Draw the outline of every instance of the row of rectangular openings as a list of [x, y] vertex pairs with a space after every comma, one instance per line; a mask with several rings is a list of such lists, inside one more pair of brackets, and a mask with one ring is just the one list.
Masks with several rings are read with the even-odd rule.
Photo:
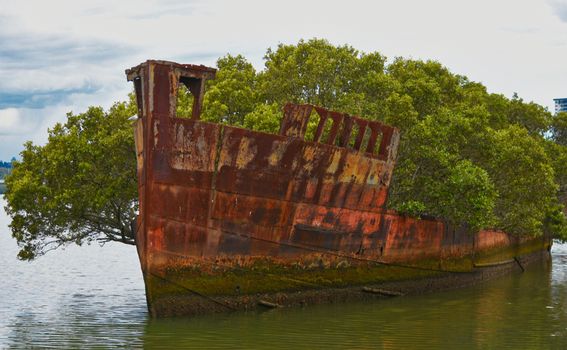
[[[337, 130], [333, 131], [335, 120], [331, 117], [326, 117], [322, 126], [321, 125], [322, 118], [316, 110], [312, 109], [309, 118], [304, 138], [307, 141], [314, 141], [320, 127], [321, 129], [318, 141], [319, 142], [352, 149], [359, 150], [376, 155], [380, 155], [380, 148], [383, 135], [379, 132], [373, 145], [370, 144], [372, 135], [372, 131], [370, 127], [363, 128], [364, 135], [360, 136], [361, 126], [357, 123], [353, 121], [350, 134], [346, 135], [345, 129], [348, 125], [344, 122], [337, 126]], [[195, 97], [182, 80], [178, 85], [178, 89], [176, 105], [176, 116], [180, 118], [191, 118]], [[342, 139], [348, 136], [348, 141]], [[330, 139], [334, 136], [334, 140]]]
[[[339, 125], [337, 130], [333, 133], [333, 128], [336, 121], [332, 117], [322, 118], [314, 108], [309, 117], [304, 138], [307, 141], [315, 141], [327, 144], [332, 144], [339, 147], [344, 147], [361, 151], [375, 155], [379, 155], [383, 136], [379, 131], [373, 144], [370, 144], [372, 136], [372, 130], [369, 126], [362, 128], [358, 123], [353, 122], [349, 135], [344, 131], [348, 126], [344, 122]], [[318, 133], [318, 129], [321, 129], [319, 138], [316, 140]], [[363, 135], [360, 135], [361, 131], [365, 131]], [[347, 141], [342, 139], [348, 137]], [[334, 136], [334, 140], [330, 139]], [[320, 124], [323, 120], [323, 125]]]

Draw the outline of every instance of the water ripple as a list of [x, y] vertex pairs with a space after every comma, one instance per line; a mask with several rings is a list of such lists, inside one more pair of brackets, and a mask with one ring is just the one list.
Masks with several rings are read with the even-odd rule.
[[32, 263], [17, 262], [15, 258], [17, 248], [7, 232], [7, 217], [0, 211], [0, 277], [3, 282], [0, 292], [0, 348], [131, 348], [164, 349], [177, 348], [196, 349], [430, 349], [514, 349], [567, 348], [567, 245], [554, 245], [553, 264], [530, 267], [524, 274], [517, 274], [471, 288], [419, 296], [377, 300], [372, 302], [325, 305], [247, 313], [242, 312], [185, 319], [181, 318], [157, 320], [148, 319], [142, 279], [135, 248], [118, 244], [104, 246], [70, 247], [66, 250], [53, 252]]

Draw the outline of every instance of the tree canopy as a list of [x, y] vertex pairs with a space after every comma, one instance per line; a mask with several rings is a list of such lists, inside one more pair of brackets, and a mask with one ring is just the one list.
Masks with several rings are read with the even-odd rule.
[[[494, 228], [520, 235], [538, 235], [544, 232], [567, 238], [567, 222], [563, 205], [567, 202], [567, 113], [552, 114], [543, 107], [514, 95], [510, 98], [489, 92], [484, 85], [453, 73], [439, 62], [397, 58], [390, 61], [377, 52], [365, 53], [347, 45], [335, 46], [325, 40], [313, 39], [266, 50], [264, 69], [258, 71], [241, 55], [226, 55], [217, 61], [217, 79], [207, 82], [202, 119], [269, 132], [277, 132], [285, 102], [309, 103], [397, 126], [401, 131], [401, 141], [387, 206], [409, 215], [430, 215], [443, 218], [454, 224], [466, 224], [471, 230]], [[137, 206], [134, 147], [131, 127], [126, 118], [136, 112], [132, 102], [115, 104], [107, 113], [97, 107], [77, 115], [69, 114], [67, 123], [57, 125], [49, 131], [49, 141], [44, 147], [28, 143], [7, 180], [7, 209], [13, 220], [11, 227], [13, 235], [22, 247], [20, 258], [31, 259], [53, 246], [94, 240], [132, 242], [129, 223]], [[178, 102], [177, 115], [190, 115], [191, 101], [187, 94], [181, 93]]]
[[[231, 104], [229, 96], [236, 96], [237, 90], [206, 93], [205, 118], [212, 121], [237, 125], [263, 131], [274, 132], [278, 130], [282, 107], [287, 102], [310, 103], [374, 120], [380, 120], [400, 128], [402, 135], [397, 164], [391, 186], [388, 203], [389, 207], [411, 215], [425, 214], [443, 218], [455, 224], [466, 224], [472, 229], [495, 228], [522, 235], [537, 235], [548, 229], [557, 235], [563, 235], [559, 222], [565, 217], [563, 205], [567, 196], [567, 113], [554, 116], [542, 106], [532, 102], [526, 102], [515, 94], [511, 98], [488, 92], [484, 85], [452, 72], [439, 62], [397, 58], [390, 62], [378, 53], [363, 53], [349, 46], [334, 46], [325, 40], [313, 39], [293, 45], [280, 44], [277, 48], [267, 50], [264, 69], [255, 73], [251, 64], [242, 56], [227, 55], [218, 61], [218, 78], [210, 84], [214, 88], [239, 83], [239, 90], [251, 92], [242, 95], [239, 104]], [[228, 112], [218, 114], [220, 104]]]
[[137, 111], [133, 103], [116, 103], [107, 113], [101, 107], [91, 107], [85, 113], [77, 114], [68, 113], [66, 124], [56, 124], [49, 132], [48, 141], [43, 147], [26, 142], [19, 161], [14, 161], [12, 174], [6, 178], [7, 213], [12, 217], [10, 228], [21, 249], [17, 257], [26, 260], [30, 260], [62, 245], [73, 243], [80, 245], [95, 240], [100, 242], [115, 241], [133, 244], [133, 237], [130, 224], [137, 208], [136, 160], [133, 154], [134, 144], [131, 122], [127, 119]]

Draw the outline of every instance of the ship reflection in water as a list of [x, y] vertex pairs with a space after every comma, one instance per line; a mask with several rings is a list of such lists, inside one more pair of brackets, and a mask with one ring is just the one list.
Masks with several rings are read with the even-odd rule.
[[[30, 348], [43, 347], [72, 348], [104, 347], [151, 348], [223, 348], [237, 349], [268, 348], [272, 349], [305, 348], [437, 349], [441, 348], [478, 349], [482, 348], [513, 349], [567, 348], [567, 245], [554, 245], [552, 264], [533, 264], [523, 273], [517, 273], [473, 287], [424, 295], [383, 299], [368, 302], [324, 305], [246, 313], [240, 312], [191, 318], [149, 319], [144, 299], [144, 287], [135, 250], [131, 246], [118, 245], [75, 247], [51, 253], [32, 263], [17, 262], [15, 258], [17, 249], [7, 230], [8, 217], [0, 210], [0, 277], [3, 283], [0, 292], [0, 347]], [[0, 199], [0, 208], [6, 204]]]
[[372, 302], [312, 306], [301, 309], [278, 310], [252, 314], [237, 314], [189, 319], [149, 320], [143, 338], [143, 343], [151, 348], [163, 346], [168, 347], [176, 345], [198, 348], [304, 348], [431, 349], [520, 349], [567, 348], [567, 245], [555, 246], [552, 264], [544, 263], [530, 267], [524, 274], [516, 274], [475, 287], [426, 295], [385, 299]]

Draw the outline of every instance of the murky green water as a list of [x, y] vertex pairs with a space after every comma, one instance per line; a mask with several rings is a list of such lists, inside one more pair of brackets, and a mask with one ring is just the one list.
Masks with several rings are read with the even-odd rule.
[[53, 252], [32, 263], [23, 263], [15, 259], [16, 247], [7, 230], [8, 218], [0, 211], [0, 348], [90, 348], [123, 347], [127, 348], [266, 349], [567, 349], [567, 245], [554, 245], [553, 263], [530, 267], [526, 272], [486, 283], [477, 287], [427, 295], [377, 300], [373, 302], [312, 306], [299, 309], [285, 309], [251, 313], [237, 313], [185, 319], [152, 320], [147, 316], [142, 278], [134, 247], [119, 245], [75, 247]]

